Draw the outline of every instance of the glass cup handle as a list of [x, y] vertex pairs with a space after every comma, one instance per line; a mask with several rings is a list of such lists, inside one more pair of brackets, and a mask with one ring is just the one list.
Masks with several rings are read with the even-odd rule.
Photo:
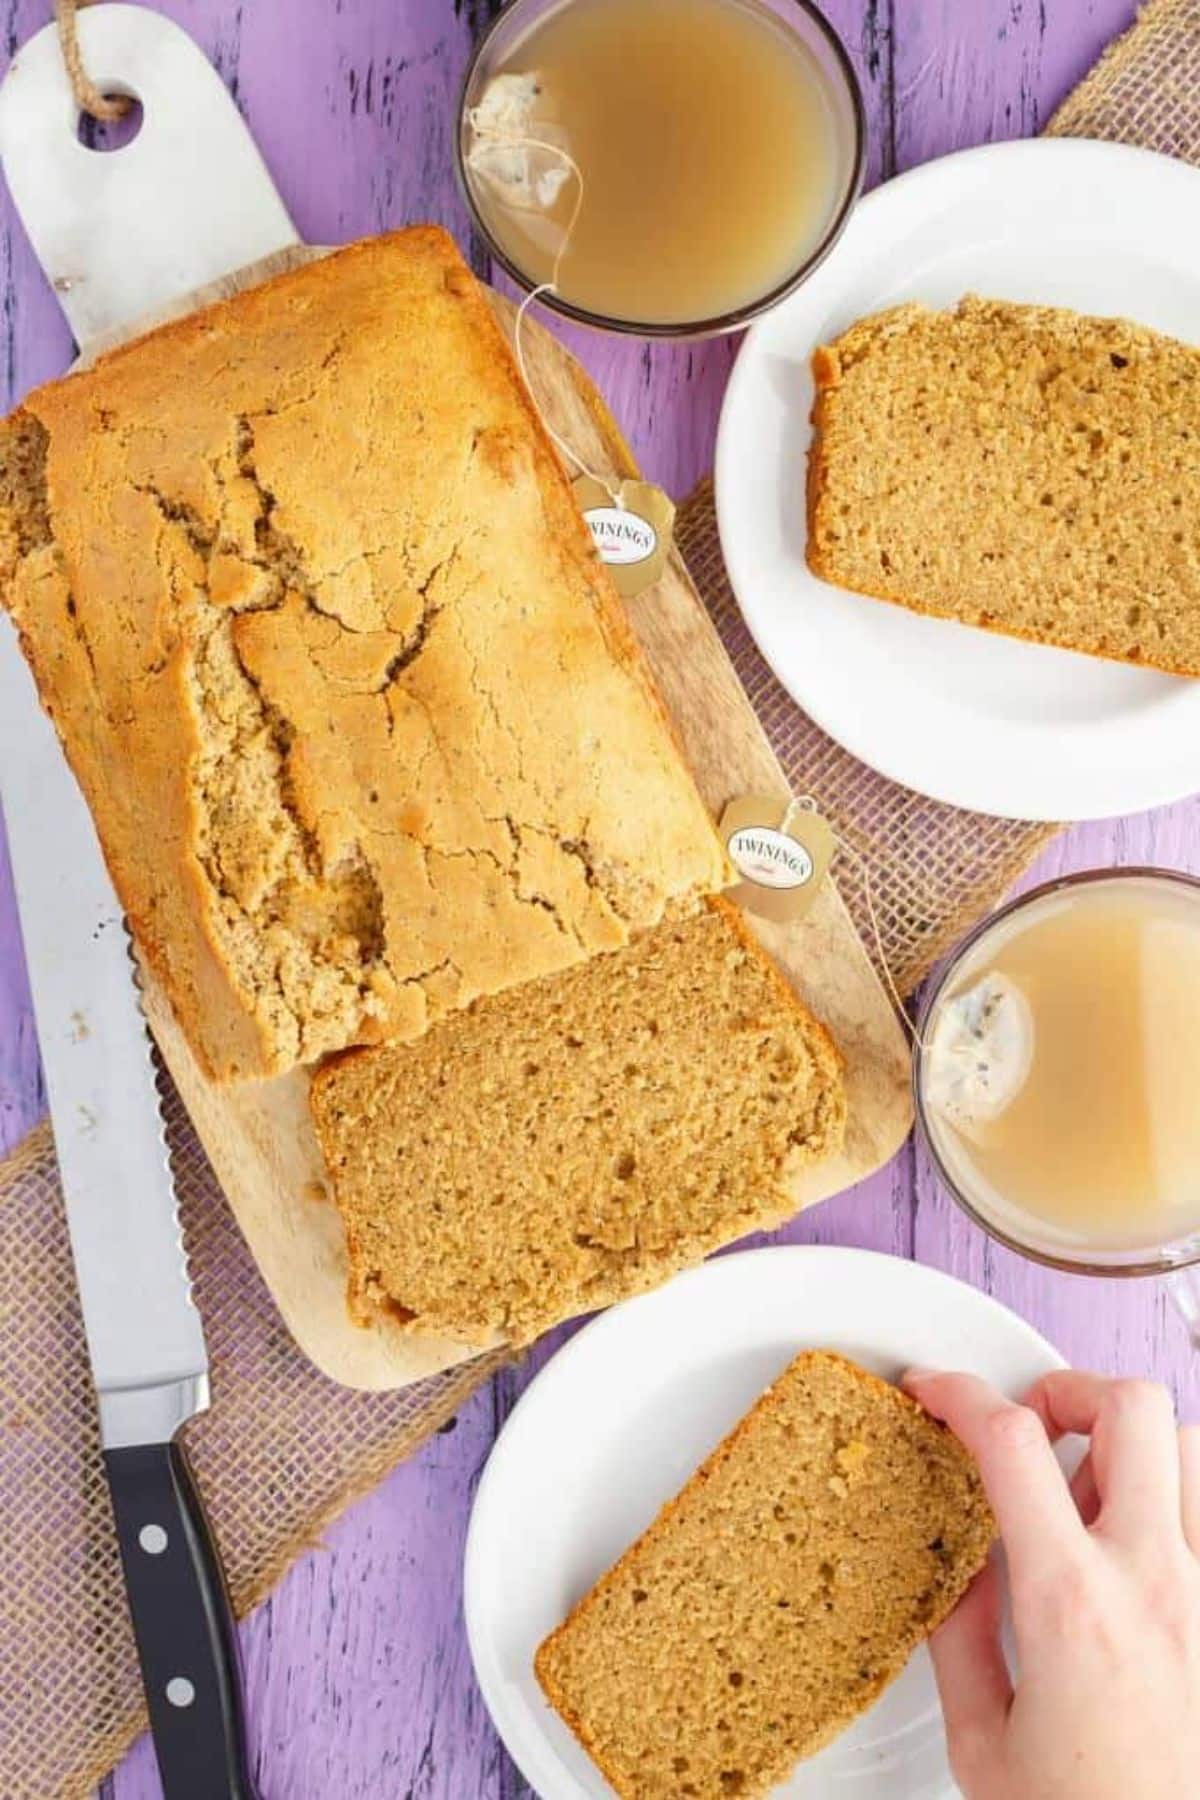
[[1200, 1350], [1200, 1265], [1170, 1271], [1166, 1278], [1168, 1291], [1175, 1306], [1187, 1327], [1193, 1346]]

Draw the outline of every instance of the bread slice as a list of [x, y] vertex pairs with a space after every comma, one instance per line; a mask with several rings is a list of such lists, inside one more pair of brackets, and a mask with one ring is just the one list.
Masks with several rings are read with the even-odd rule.
[[544, 1691], [619, 1795], [631, 1800], [753, 1800], [773, 1787], [865, 1710], [902, 1668], [915, 1647], [947, 1616], [987, 1557], [995, 1528], [976, 1468], [959, 1442], [902, 1393], [838, 1355], [807, 1351], [793, 1362], [652, 1524], [539, 1649], [535, 1669]]
[[0, 588], [96, 821], [122, 904], [198, 1056], [218, 1078], [271, 1074], [350, 1044], [415, 1033], [447, 1010], [625, 943], [677, 900], [724, 885], [727, 864], [559, 464], [480, 287], [443, 231], [420, 227], [356, 245], [162, 328], [31, 396], [0, 433]]
[[920, 611], [1036, 641], [1192, 676], [1200, 674], [1200, 350], [1126, 321], [968, 297], [950, 312], [907, 304], [862, 320], [814, 356], [816, 433], [810, 455], [808, 561], [822, 579]]
[[838, 1053], [727, 902], [713, 899], [699, 914], [665, 923], [626, 946], [561, 975], [492, 997], [438, 1023], [418, 1042], [344, 1054], [328, 1062], [314, 1077], [310, 1103], [350, 1246], [352, 1312], [366, 1320], [381, 1306], [413, 1328], [478, 1343], [498, 1335], [527, 1342], [560, 1320], [645, 1289], [732, 1239], [779, 1222], [796, 1209], [784, 1186], [791, 1170], [838, 1147], [846, 1107]]

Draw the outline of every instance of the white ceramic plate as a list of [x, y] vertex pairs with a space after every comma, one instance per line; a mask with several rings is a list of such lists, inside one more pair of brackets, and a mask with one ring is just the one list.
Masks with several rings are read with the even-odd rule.
[[908, 299], [950, 306], [966, 292], [1126, 316], [1191, 342], [1200, 337], [1200, 234], [1186, 223], [1200, 216], [1200, 170], [1152, 152], [1085, 140], [1045, 139], [992, 145], [949, 156], [889, 182], [862, 201], [836, 250], [806, 284], [749, 332], [728, 387], [718, 439], [716, 489], [722, 547], [741, 609], [763, 655], [797, 702], [837, 741], [880, 772], [934, 798], [985, 812], [1034, 819], [1081, 819], [1115, 815], [1178, 799], [1200, 787], [1200, 685], [911, 614], [899, 607], [843, 592], [816, 579], [805, 565], [805, 477], [812, 395], [810, 352], [863, 315]]
[[[837, 1247], [776, 1247], [726, 1256], [601, 1316], [562, 1349], [526, 1391], [494, 1448], [477, 1495], [466, 1552], [465, 1607], [471, 1651], [485, 1701], [510, 1754], [543, 1800], [605, 1800], [612, 1791], [540, 1694], [531, 1665], [538, 1644], [649, 1522], [790, 1359], [803, 1347], [835, 1348], [890, 1379], [911, 1365], [972, 1369], [1014, 1395], [1062, 1361], [1038, 1333], [997, 1303], [940, 1272], [880, 1254]], [[923, 1649], [868, 1713], [778, 1792], [794, 1800], [927, 1800], [953, 1792], [930, 1661]]]

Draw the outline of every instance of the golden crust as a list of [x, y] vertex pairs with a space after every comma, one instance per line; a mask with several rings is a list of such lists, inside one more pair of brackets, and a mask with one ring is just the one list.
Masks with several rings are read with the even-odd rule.
[[429, 1021], [486, 993], [566, 967], [658, 921], [668, 903], [724, 885], [728, 874], [718, 838], [682, 762], [620, 604], [488, 304], [449, 238], [432, 227], [358, 244], [164, 327], [28, 398], [16, 429], [43, 437], [45, 522], [25, 525], [0, 466], [0, 548], [14, 567], [6, 599], [99, 828], [116, 886], [197, 1055], [216, 1078], [272, 1074], [348, 1045], [420, 1033]]

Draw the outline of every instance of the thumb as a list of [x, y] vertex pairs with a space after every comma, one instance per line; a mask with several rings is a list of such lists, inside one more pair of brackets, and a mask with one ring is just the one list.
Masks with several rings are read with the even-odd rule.
[[930, 1638], [930, 1649], [944, 1716], [952, 1766], [961, 1786], [971, 1792], [976, 1772], [995, 1767], [1013, 1693], [1009, 1672], [1000, 1641], [1001, 1592], [997, 1568], [991, 1563], [979, 1575], [953, 1613]]

